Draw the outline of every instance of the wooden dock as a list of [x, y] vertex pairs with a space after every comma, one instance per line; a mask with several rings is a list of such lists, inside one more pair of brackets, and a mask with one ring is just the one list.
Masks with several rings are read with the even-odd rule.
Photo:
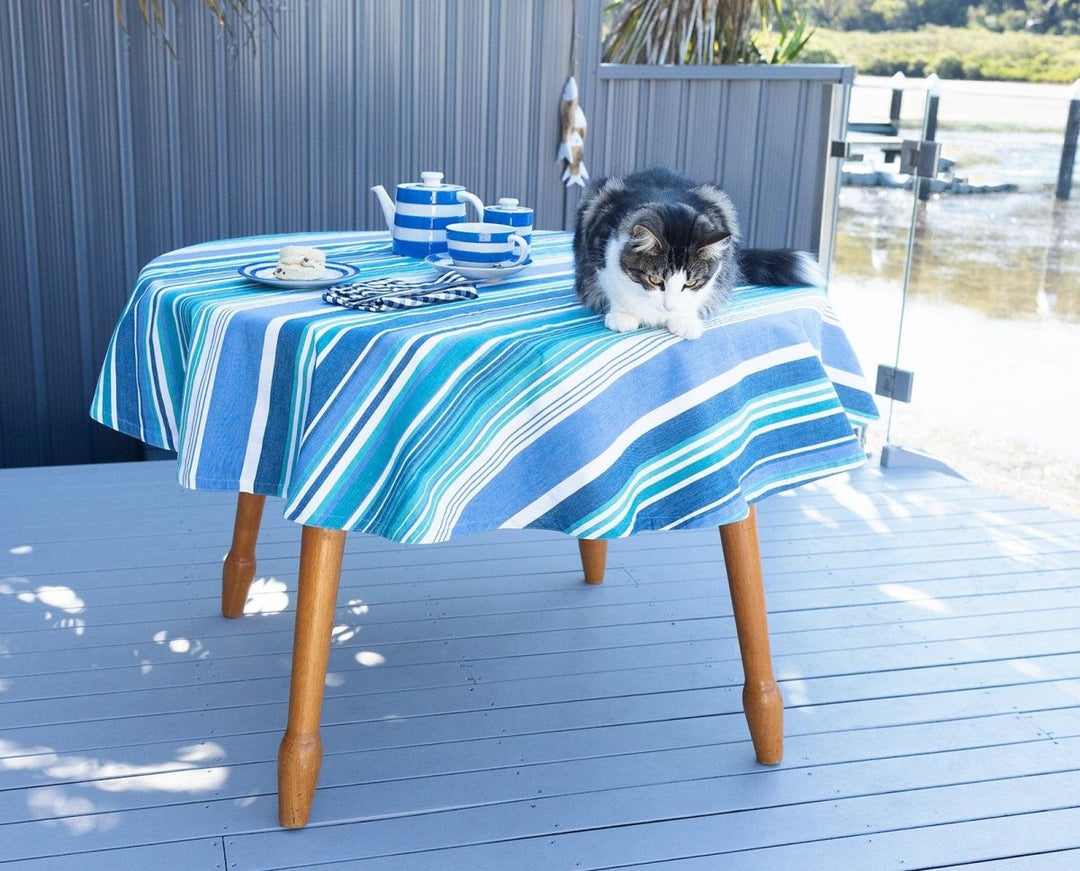
[[276, 824], [275, 757], [285, 719], [299, 531], [268, 503], [256, 585], [243, 620], [219, 616], [220, 564], [228, 545], [235, 496], [181, 491], [169, 462], [0, 471], [0, 864], [5, 869], [471, 869], [845, 869], [932, 868], [1071, 869], [1080, 867], [1080, 521], [934, 472], [868, 468], [768, 500], [758, 510], [775, 665], [786, 699], [786, 757], [775, 769], [756, 764], [741, 711], [741, 670], [716, 531], [651, 534], [612, 543], [604, 586], [584, 585], [574, 541], [551, 533], [505, 531], [437, 546], [404, 547], [356, 534], [348, 539], [323, 720], [326, 757], [310, 826], [285, 832]]

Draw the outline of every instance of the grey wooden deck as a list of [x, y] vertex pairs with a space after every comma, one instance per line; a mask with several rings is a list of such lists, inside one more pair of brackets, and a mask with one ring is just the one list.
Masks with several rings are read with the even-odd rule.
[[869, 468], [769, 500], [759, 512], [775, 662], [786, 701], [786, 761], [771, 770], [755, 764], [740, 707], [741, 671], [715, 532], [650, 534], [612, 544], [608, 581], [597, 589], [582, 584], [573, 541], [548, 534], [508, 532], [411, 550], [363, 536], [349, 537], [324, 715], [325, 763], [310, 827], [290, 833], [276, 828], [275, 755], [285, 716], [299, 532], [268, 504], [251, 613], [236, 622], [218, 616], [219, 571], [232, 520], [233, 496], [184, 492], [174, 484], [170, 462], [0, 471], [0, 862], [5, 869], [362, 867], [366, 869], [775, 868], [1080, 868], [1080, 521], [931, 472]]

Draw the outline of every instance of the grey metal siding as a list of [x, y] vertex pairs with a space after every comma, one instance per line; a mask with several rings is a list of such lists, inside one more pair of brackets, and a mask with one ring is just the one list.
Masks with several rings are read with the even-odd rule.
[[826, 190], [829, 140], [844, 136], [831, 117], [832, 104], [850, 84], [852, 73], [848, 67], [826, 67], [832, 77], [818, 80], [722, 78], [722, 74], [739, 68], [717, 68], [716, 78], [627, 78], [625, 68], [612, 78], [604, 67], [591, 82], [595, 91], [590, 106], [602, 123], [595, 136], [590, 128], [588, 144], [590, 172], [594, 166], [611, 175], [654, 163], [674, 165], [691, 177], [714, 180], [729, 193], [738, 211], [747, 242], [762, 247], [792, 247], [819, 252], [825, 197], [836, 197], [837, 189]]
[[781, 96], [740, 68], [705, 71], [600, 66], [600, 0], [328, 0], [287, 4], [254, 47], [229, 43], [197, 0], [163, 5], [177, 53], [175, 61], [139, 20], [135, 0], [127, 0], [127, 32], [116, 28], [112, 0], [79, 3], [6, 0], [0, 12], [0, 241], [2, 324], [0, 339], [0, 466], [105, 461], [140, 457], [140, 446], [89, 421], [87, 411], [100, 360], [140, 265], [169, 249], [218, 237], [322, 229], [380, 229], [384, 222], [368, 187], [418, 178], [421, 170], [439, 169], [486, 200], [513, 195], [535, 208], [540, 228], [570, 228], [581, 190], [562, 186], [555, 161], [560, 94], [568, 73], [576, 72], [589, 122], [586, 163], [594, 177], [660, 162], [725, 185], [736, 201], [750, 243], [817, 248], [825, 187], [821, 120], [828, 122], [832, 84], [845, 75], [831, 67], [814, 82], [784, 81]]

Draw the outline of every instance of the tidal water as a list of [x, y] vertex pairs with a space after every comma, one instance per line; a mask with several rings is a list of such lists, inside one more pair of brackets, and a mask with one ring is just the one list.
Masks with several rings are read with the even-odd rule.
[[[937, 139], [954, 175], [973, 185], [1016, 187], [1011, 193], [936, 194], [923, 202], [903, 188], [843, 186], [830, 292], [871, 380], [879, 363], [915, 372], [911, 403], [879, 401], [884, 421], [871, 432], [871, 443], [903, 445], [930, 454], [977, 483], [1073, 513], [1080, 513], [1080, 442], [1075, 429], [1076, 410], [1080, 408], [1080, 172], [1071, 198], [1060, 202], [1054, 197], [1068, 107], [1067, 88], [1049, 86], [946, 82], [939, 103]], [[861, 120], [870, 112], [887, 115], [888, 90], [857, 87], [850, 118]], [[902, 138], [919, 138], [926, 93], [905, 91]], [[883, 162], [880, 149], [867, 143], [862, 164], [849, 164], [850, 169], [896, 169]]]

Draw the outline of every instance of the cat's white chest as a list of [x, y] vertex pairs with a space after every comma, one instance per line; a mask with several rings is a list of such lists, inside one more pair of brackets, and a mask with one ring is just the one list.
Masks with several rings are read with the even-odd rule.
[[664, 288], [647, 290], [628, 276], [619, 265], [620, 254], [628, 238], [615, 235], [608, 243], [604, 266], [598, 272], [597, 279], [607, 294], [609, 307], [605, 320], [606, 328], [619, 332], [633, 331], [641, 327], [664, 327], [674, 334], [691, 339], [699, 338], [704, 328], [699, 313], [699, 302], [703, 298], [699, 293], [683, 288], [687, 277], [679, 271], [668, 278]]

